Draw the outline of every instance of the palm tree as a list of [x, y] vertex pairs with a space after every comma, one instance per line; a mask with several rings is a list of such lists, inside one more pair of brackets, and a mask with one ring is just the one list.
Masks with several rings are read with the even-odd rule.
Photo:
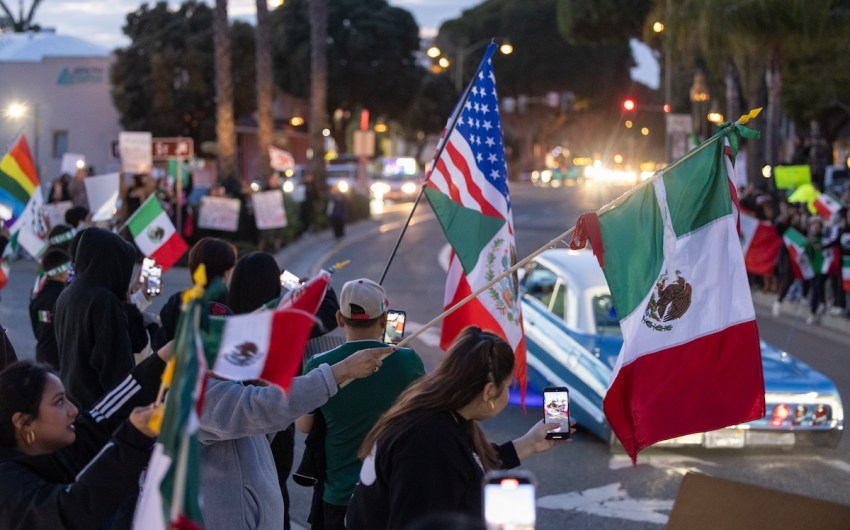
[[24, 15], [23, 1], [21, 1], [19, 6], [20, 12], [17, 19], [3, 0], [0, 0], [0, 9], [4, 15], [0, 17], [0, 30], [7, 27], [12, 29], [12, 31], [17, 33], [29, 31], [40, 31], [40, 26], [33, 23], [35, 13], [42, 0], [33, 0], [28, 13]]
[[327, 34], [328, 4], [327, 0], [310, 0], [309, 5], [311, 56], [310, 112], [309, 129], [310, 144], [312, 150], [311, 171], [315, 178], [318, 198], [315, 202], [316, 209], [321, 209], [326, 195], [324, 156], [324, 137], [322, 133], [326, 123], [327, 87]]
[[234, 115], [234, 95], [231, 61], [231, 43], [227, 9], [227, 0], [216, 0], [214, 24], [215, 28], [215, 61], [217, 154], [219, 167], [219, 176], [221, 180], [237, 176], [236, 165], [236, 141]]
[[274, 120], [272, 107], [274, 95], [273, 72], [270, 19], [267, 0], [256, 0], [257, 17], [256, 38], [256, 72], [257, 112], [259, 151], [259, 171], [261, 176], [266, 177], [270, 172], [269, 155], [268, 148], [273, 144], [273, 136]]

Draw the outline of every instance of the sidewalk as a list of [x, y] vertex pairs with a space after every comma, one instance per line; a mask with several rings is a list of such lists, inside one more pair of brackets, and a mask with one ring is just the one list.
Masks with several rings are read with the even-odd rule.
[[[832, 330], [846, 335], [850, 335], [850, 319], [840, 316], [834, 316], [826, 314], [822, 314], [818, 323], [811, 324], [811, 327], [820, 327]], [[809, 305], [807, 300], [803, 303], [784, 301], [781, 307], [781, 316], [778, 318], [791, 317], [799, 319], [800, 323], [804, 325], [806, 320], [809, 315]], [[753, 302], [757, 309], [762, 309], [769, 315], [764, 318], [775, 318], [770, 313], [774, 302], [777, 298], [776, 293], [766, 293], [755, 288], [752, 292]]]

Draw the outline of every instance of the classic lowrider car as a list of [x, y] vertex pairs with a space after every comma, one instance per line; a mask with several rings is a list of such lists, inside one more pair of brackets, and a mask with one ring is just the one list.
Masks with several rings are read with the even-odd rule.
[[[577, 423], [609, 443], [615, 442], [603, 412], [602, 402], [623, 340], [607, 283], [596, 258], [587, 250], [552, 249], [538, 256], [523, 272], [521, 280], [523, 318], [528, 350], [528, 381], [530, 393], [540, 392], [545, 386], [567, 386], [570, 392], [572, 417]], [[802, 444], [834, 447], [840, 439], [844, 422], [843, 406], [835, 385], [825, 376], [791, 355], [762, 341], [761, 348], [766, 394], [766, 416], [759, 420], [710, 432], [685, 436], [660, 443], [666, 445], [701, 445], [707, 447], [791, 446]], [[707, 398], [705, 406], [710, 407], [712, 402]]]

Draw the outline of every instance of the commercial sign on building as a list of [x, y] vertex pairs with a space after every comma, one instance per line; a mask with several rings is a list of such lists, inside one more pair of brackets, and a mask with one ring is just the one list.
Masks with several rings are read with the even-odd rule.
[[172, 137], [170, 138], [153, 138], [151, 144], [152, 156], [154, 160], [167, 160], [177, 158], [192, 158], [194, 155], [194, 145], [192, 137]]
[[61, 72], [57, 81], [57, 85], [65, 85], [63, 86], [82, 84], [99, 84], [104, 82], [104, 68], [100, 67], [66, 67]]

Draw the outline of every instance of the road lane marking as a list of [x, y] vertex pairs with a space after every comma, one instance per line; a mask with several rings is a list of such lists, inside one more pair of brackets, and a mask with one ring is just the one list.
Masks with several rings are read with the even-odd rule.
[[[637, 465], [648, 465], [672, 475], [679, 475], [683, 476], [690, 472], [702, 472], [702, 469], [708, 467], [717, 467], [716, 463], [710, 461], [688, 456], [668, 453], [662, 453], [660, 454], [649, 454], [639, 455]], [[632, 467], [631, 458], [625, 454], [612, 456], [609, 460], [609, 470], [616, 470]]]
[[597, 488], [543, 497], [538, 500], [537, 505], [541, 508], [570, 511], [577, 511], [599, 516], [641, 522], [645, 522], [663, 525], [668, 522], [669, 515], [661, 512], [668, 512], [672, 510], [674, 501], [663, 499], [632, 499], [619, 482]]

